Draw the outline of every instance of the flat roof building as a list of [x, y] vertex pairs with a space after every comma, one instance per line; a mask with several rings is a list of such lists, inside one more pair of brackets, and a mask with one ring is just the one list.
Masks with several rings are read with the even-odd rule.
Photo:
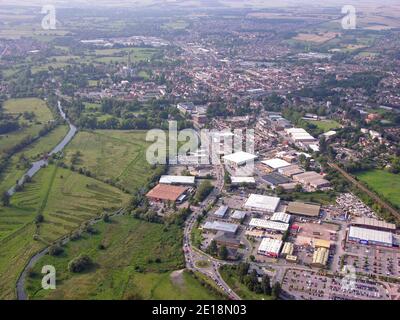
[[215, 216], [220, 217], [218, 218], [223, 218], [227, 212], [228, 210], [228, 206], [223, 205], [225, 206], [221, 206], [212, 214]]
[[294, 244], [290, 242], [285, 242], [282, 249], [281, 253], [283, 256], [292, 255], [294, 251]]
[[319, 247], [321, 248], [318, 248], [314, 251], [311, 265], [315, 267], [323, 268], [324, 267], [328, 264], [327, 263], [329, 255], [329, 250], [325, 248]]
[[319, 247], [323, 248], [330, 249], [331, 242], [329, 240], [319, 239], [315, 239], [311, 240], [313, 241], [314, 248], [319, 248]]
[[240, 177], [232, 176], [231, 179], [231, 183], [235, 185], [238, 184], [255, 184], [255, 178], [253, 177]]
[[203, 229], [214, 232], [222, 231], [223, 232], [235, 234], [237, 231], [239, 226], [236, 224], [229, 223], [220, 221], [208, 221], [203, 225]]
[[273, 172], [271, 173], [266, 175], [262, 177], [265, 182], [269, 185], [273, 187], [280, 186], [278, 185], [290, 183], [292, 181], [287, 177], [275, 172]]
[[280, 222], [263, 219], [256, 218], [252, 218], [249, 223], [249, 227], [254, 227], [260, 229], [271, 230], [275, 231], [284, 232], [288, 230], [289, 226], [289, 224]]
[[245, 211], [235, 210], [233, 214], [231, 215], [231, 219], [232, 219], [236, 220], [241, 221], [245, 218], [247, 213]]
[[186, 187], [169, 185], [167, 184], [159, 184], [156, 186], [146, 194], [146, 197], [152, 200], [157, 201], [176, 201], [185, 193], [187, 189]]
[[258, 249], [258, 254], [264, 255], [275, 258], [279, 256], [280, 250], [282, 246], [282, 241], [280, 240], [269, 238], [263, 238]]
[[369, 244], [388, 247], [393, 247], [393, 234], [389, 232], [369, 229], [351, 226], [350, 227], [348, 237], [348, 241], [354, 241], [363, 244]]
[[195, 183], [195, 177], [193, 176], [182, 176], [166, 175], [162, 175], [160, 178], [159, 183], [164, 184], [177, 184], [190, 185], [194, 185]]
[[386, 231], [395, 231], [396, 229], [396, 225], [392, 223], [387, 223], [387, 222], [371, 218], [363, 217], [355, 217], [351, 222], [352, 225], [357, 226], [364, 227], [368, 229], [372, 229]]
[[280, 203], [280, 199], [281, 198], [262, 195], [255, 194], [251, 194], [247, 200], [244, 206], [249, 209], [253, 210], [269, 212], [271, 213], [275, 212]]
[[292, 165], [290, 163], [284, 160], [278, 158], [274, 158], [274, 159], [265, 160], [261, 161], [261, 162], [269, 167], [274, 170], [285, 167]]
[[282, 222], [285, 223], [289, 223], [290, 221], [291, 216], [290, 215], [283, 212], [275, 212], [270, 219], [272, 221]]
[[314, 171], [310, 171], [299, 174], [297, 174], [292, 177], [294, 181], [297, 181], [305, 185], [309, 185], [314, 188], [316, 189], [324, 187], [328, 187], [331, 183], [329, 181], [323, 178], [323, 176]]
[[304, 173], [304, 170], [302, 169], [297, 165], [291, 165], [287, 167], [279, 168], [278, 171], [279, 173], [288, 177], [291, 177], [298, 174]]
[[290, 202], [287, 207], [286, 210], [287, 213], [292, 214], [305, 216], [312, 217], [318, 217], [320, 213], [321, 205], [304, 203], [300, 202]]
[[223, 158], [224, 162], [230, 165], [239, 166], [246, 164], [248, 162], [253, 161], [258, 157], [254, 155], [246, 152], [240, 151], [238, 152], [223, 156]]

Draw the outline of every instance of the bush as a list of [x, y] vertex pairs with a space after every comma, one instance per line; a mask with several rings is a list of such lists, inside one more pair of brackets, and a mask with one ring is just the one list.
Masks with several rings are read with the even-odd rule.
[[88, 269], [93, 265], [93, 261], [92, 260], [89, 256], [85, 255], [80, 255], [69, 262], [68, 266], [68, 270], [71, 272], [76, 273], [80, 273]]
[[49, 255], [54, 256], [58, 256], [64, 252], [64, 249], [60, 246], [56, 244], [57, 245], [52, 245], [49, 249]]
[[44, 220], [44, 216], [42, 214], [38, 214], [35, 218], [35, 222], [38, 223], [42, 223]]
[[75, 241], [79, 239], [80, 239], [81, 235], [79, 232], [75, 232], [70, 236], [70, 240]]

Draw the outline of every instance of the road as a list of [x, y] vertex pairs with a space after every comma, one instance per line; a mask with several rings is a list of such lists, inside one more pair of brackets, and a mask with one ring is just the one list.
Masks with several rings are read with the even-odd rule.
[[[59, 152], [63, 150], [68, 143], [70, 142], [77, 132], [77, 128], [70, 122], [63, 110], [59, 101], [58, 102], [58, 108], [61, 115], [64, 120], [66, 120], [69, 125], [69, 131], [63, 139], [49, 154], [50, 156]], [[31, 167], [18, 181], [18, 185], [23, 185], [25, 178], [25, 176], [29, 176], [31, 178], [42, 168], [48, 164], [47, 160], [42, 159], [33, 163]], [[8, 190], [8, 193], [11, 197], [16, 191], [16, 186], [14, 186]]]
[[[216, 179], [217, 179], [215, 187], [208, 197], [197, 207], [192, 207], [193, 212], [186, 222], [184, 230], [184, 249], [186, 265], [187, 268], [193, 271], [197, 271], [205, 275], [215, 282], [218, 287], [229, 296], [230, 299], [237, 300], [242, 300], [228, 285], [222, 278], [218, 269], [223, 264], [229, 264], [228, 262], [222, 261], [214, 258], [206, 254], [192, 245], [191, 240], [191, 233], [193, 228], [197, 221], [197, 217], [201, 214], [202, 210], [215, 200], [215, 199], [222, 191], [224, 184], [224, 169], [222, 165], [215, 165], [216, 175]], [[199, 261], [209, 261], [210, 267], [200, 268], [195, 264]]]

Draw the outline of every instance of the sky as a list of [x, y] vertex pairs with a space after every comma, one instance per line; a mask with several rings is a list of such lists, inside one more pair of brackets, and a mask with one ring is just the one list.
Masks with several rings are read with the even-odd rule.
[[52, 4], [57, 6], [66, 7], [91, 6], [91, 5], [102, 6], [107, 6], [118, 7], [122, 6], [137, 7], [143, 7], [155, 5], [163, 5], [188, 7], [192, 6], [197, 7], [213, 6], [228, 7], [252, 7], [256, 8], [271, 7], [277, 7], [299, 5], [322, 6], [339, 5], [350, 4], [358, 6], [363, 5], [397, 4], [399, 0], [0, 0], [0, 5], [18, 5], [23, 6], [36, 5], [40, 5], [40, 6]]

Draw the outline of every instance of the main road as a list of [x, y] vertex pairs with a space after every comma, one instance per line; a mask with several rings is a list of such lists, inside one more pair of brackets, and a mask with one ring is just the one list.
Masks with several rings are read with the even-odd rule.
[[[222, 278], [219, 272], [219, 267], [223, 264], [230, 264], [228, 263], [214, 258], [206, 254], [192, 245], [191, 240], [191, 233], [193, 228], [196, 223], [197, 218], [202, 212], [203, 208], [205, 208], [214, 201], [217, 196], [221, 193], [224, 185], [224, 170], [223, 165], [219, 164], [215, 165], [217, 182], [213, 190], [207, 198], [198, 206], [194, 208], [193, 212], [187, 220], [185, 224], [184, 233], [184, 250], [186, 265], [187, 268], [193, 271], [197, 271], [205, 275], [215, 282], [218, 287], [224, 292], [225, 292], [230, 299], [237, 300], [242, 300], [229, 286]], [[208, 267], [198, 267], [195, 263], [199, 261], [206, 261], [211, 265]]]

